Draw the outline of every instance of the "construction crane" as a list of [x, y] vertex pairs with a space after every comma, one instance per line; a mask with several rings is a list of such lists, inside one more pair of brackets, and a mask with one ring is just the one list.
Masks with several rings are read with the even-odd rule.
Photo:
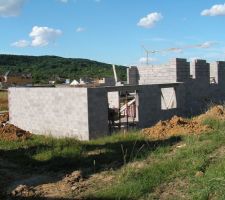
[[144, 50], [146, 54], [146, 64], [149, 65], [149, 55], [152, 54], [160, 53], [173, 52], [180, 52], [185, 49], [200, 48], [210, 48], [208, 47], [212, 44], [208, 43], [204, 43], [202, 44], [190, 45], [181, 47], [177, 47], [165, 49], [159, 50], [148, 50], [143, 44], [142, 47]]
[[146, 49], [144, 45], [142, 45], [142, 47], [144, 50], [146, 54], [146, 63], [148, 66], [149, 62], [149, 54], [154, 54], [159, 52], [156, 50], [152, 50], [150, 51]]
[[169, 52], [174, 52], [182, 50], [179, 48], [171, 48], [160, 50], [147, 50], [143, 44], [142, 47], [144, 50], [146, 54], [146, 64], [149, 65], [149, 55], [152, 54], [160, 53]]

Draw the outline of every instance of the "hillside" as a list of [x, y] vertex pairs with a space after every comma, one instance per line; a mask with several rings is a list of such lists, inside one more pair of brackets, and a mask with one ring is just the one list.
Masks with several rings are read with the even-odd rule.
[[[45, 83], [49, 81], [47, 80], [54, 79], [57, 77], [74, 79], [78, 79], [83, 77], [100, 78], [105, 77], [109, 77], [113, 76], [112, 66], [109, 64], [99, 62], [86, 59], [72, 58], [65, 58], [54, 56], [32, 56], [10, 55], [0, 55], [0, 74], [3, 74], [8, 71], [15, 72], [31, 73], [33, 77], [34, 83]], [[117, 72], [120, 80], [126, 80], [126, 67], [121, 66], [117, 66]]]

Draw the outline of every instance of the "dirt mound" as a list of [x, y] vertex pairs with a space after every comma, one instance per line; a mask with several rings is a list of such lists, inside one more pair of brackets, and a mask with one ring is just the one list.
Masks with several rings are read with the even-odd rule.
[[154, 126], [150, 128], [143, 129], [143, 133], [153, 139], [161, 139], [168, 138], [172, 136], [184, 135], [189, 134], [199, 134], [203, 132], [211, 130], [210, 129], [210, 127], [203, 125], [199, 122], [194, 120], [188, 120], [180, 117], [174, 116], [172, 119], [164, 121], [161, 121]]
[[31, 133], [23, 130], [11, 124], [6, 123], [9, 121], [9, 113], [5, 113], [1, 115], [0, 116], [0, 139], [9, 141], [22, 140], [28, 139], [31, 135]]
[[34, 197], [35, 195], [35, 190], [33, 188], [26, 185], [20, 185], [14, 190], [13, 190], [11, 194], [15, 197]]
[[10, 124], [6, 124], [6, 125], [3, 126], [3, 124], [0, 128], [0, 138], [3, 140], [11, 141], [20, 140], [25, 140], [29, 138], [30, 136], [31, 138], [31, 133], [23, 130], [15, 126]]
[[216, 105], [218, 106], [214, 106], [210, 108], [207, 112], [193, 119], [200, 122], [202, 122], [207, 119], [210, 118], [218, 119], [223, 120], [225, 119], [225, 110], [224, 106], [220, 105]]
[[3, 123], [5, 123], [9, 121], [9, 113], [5, 113], [1, 115], [0, 116], [0, 121], [1, 125]]

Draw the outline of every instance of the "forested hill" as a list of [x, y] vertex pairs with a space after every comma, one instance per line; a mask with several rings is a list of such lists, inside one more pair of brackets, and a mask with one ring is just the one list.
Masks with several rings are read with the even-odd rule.
[[[49, 82], [47, 81], [56, 77], [75, 79], [78, 79], [84, 77], [98, 78], [107, 77], [112, 77], [113, 73], [112, 66], [109, 64], [99, 62], [86, 59], [69, 58], [65, 58], [54, 56], [32, 56], [10, 55], [6, 55], [0, 54], [0, 74], [3, 74], [9, 70], [16, 73], [20, 72], [25, 73], [31, 73], [33, 77], [34, 82], [39, 83], [44, 83]], [[121, 66], [117, 66], [117, 73], [120, 79], [121, 80], [125, 80], [126, 74], [126, 67]]]

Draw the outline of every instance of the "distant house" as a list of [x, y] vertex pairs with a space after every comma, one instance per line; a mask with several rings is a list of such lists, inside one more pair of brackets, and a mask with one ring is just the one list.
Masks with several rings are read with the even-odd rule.
[[7, 87], [12, 86], [20, 86], [31, 85], [32, 83], [32, 75], [29, 73], [17, 73], [9, 71], [7, 72], [3, 75], [0, 76], [0, 81], [2, 84], [2, 85]]

